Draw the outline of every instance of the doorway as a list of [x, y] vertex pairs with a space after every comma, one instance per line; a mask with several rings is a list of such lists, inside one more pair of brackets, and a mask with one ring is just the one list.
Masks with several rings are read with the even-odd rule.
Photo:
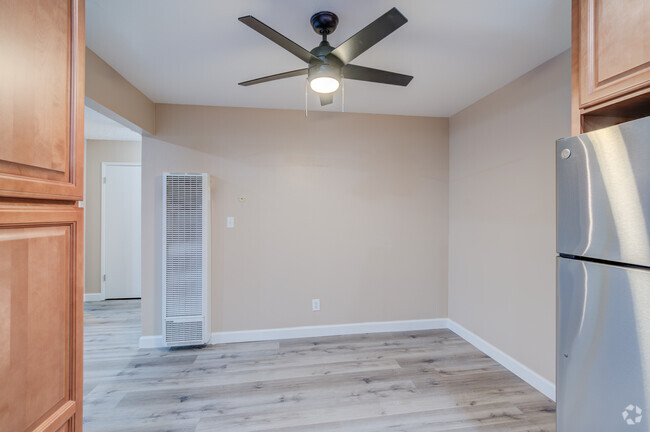
[[101, 221], [101, 290], [105, 299], [124, 299], [141, 297], [141, 165], [136, 163], [114, 162], [102, 162]]

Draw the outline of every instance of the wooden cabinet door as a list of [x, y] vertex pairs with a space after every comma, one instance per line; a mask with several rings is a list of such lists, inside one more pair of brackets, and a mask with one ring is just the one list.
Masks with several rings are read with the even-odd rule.
[[83, 135], [85, 35], [84, 30], [84, 0], [0, 0], [0, 122], [0, 196], [32, 198], [81, 200], [83, 191]]
[[580, 107], [583, 108], [595, 105], [610, 99], [650, 86], [650, 0], [579, 0], [579, 36], [580, 92]]
[[71, 206], [33, 206], [29, 207], [0, 205], [0, 389], [0, 431], [55, 431], [60, 430], [81, 431], [82, 423], [81, 403], [83, 396], [82, 380], [83, 296], [81, 285], [83, 266], [82, 246], [83, 242], [83, 214], [81, 209]]

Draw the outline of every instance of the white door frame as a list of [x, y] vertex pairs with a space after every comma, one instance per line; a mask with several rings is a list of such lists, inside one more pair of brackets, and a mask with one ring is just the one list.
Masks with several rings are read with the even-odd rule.
[[106, 235], [105, 228], [105, 217], [106, 207], [105, 202], [106, 190], [105, 192], [106, 184], [106, 170], [108, 166], [137, 166], [141, 167], [142, 163], [116, 162], [102, 162], [101, 178], [102, 176], [101, 185], [101, 204], [100, 227], [101, 234], [100, 243], [101, 268], [100, 271], [100, 292], [101, 300], [106, 300], [105, 286], [106, 282], [105, 277], [105, 264], [106, 259], [105, 246], [105, 239]]

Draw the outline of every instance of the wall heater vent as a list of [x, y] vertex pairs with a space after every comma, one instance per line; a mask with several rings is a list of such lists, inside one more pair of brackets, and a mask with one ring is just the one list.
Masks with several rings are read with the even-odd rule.
[[162, 244], [163, 276], [163, 304], [162, 308], [163, 324], [163, 341], [166, 346], [188, 346], [208, 343], [211, 335], [210, 316], [210, 222], [209, 214], [210, 206], [209, 174], [185, 174], [163, 173], [163, 233]]

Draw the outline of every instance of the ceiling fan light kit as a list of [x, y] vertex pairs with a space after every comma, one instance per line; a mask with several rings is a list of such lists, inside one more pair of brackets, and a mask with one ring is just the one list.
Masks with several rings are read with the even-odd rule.
[[334, 13], [327, 11], [318, 12], [311, 17], [310, 22], [314, 31], [322, 36], [322, 42], [312, 50], [308, 51], [250, 15], [239, 18], [240, 21], [306, 62], [307, 68], [272, 75], [239, 83], [239, 85], [246, 86], [302, 75], [306, 75], [312, 90], [319, 94], [321, 105], [331, 104], [333, 100], [333, 93], [340, 89], [342, 78], [388, 84], [406, 86], [412, 81], [412, 76], [354, 65], [349, 63], [408, 21], [396, 8], [393, 8], [334, 49], [327, 40], [327, 36], [335, 30], [338, 24], [338, 17]]
[[312, 90], [318, 93], [326, 94], [335, 92], [339, 88], [341, 76], [340, 69], [335, 66], [327, 64], [323, 64], [310, 67], [308, 73], [308, 79]]

